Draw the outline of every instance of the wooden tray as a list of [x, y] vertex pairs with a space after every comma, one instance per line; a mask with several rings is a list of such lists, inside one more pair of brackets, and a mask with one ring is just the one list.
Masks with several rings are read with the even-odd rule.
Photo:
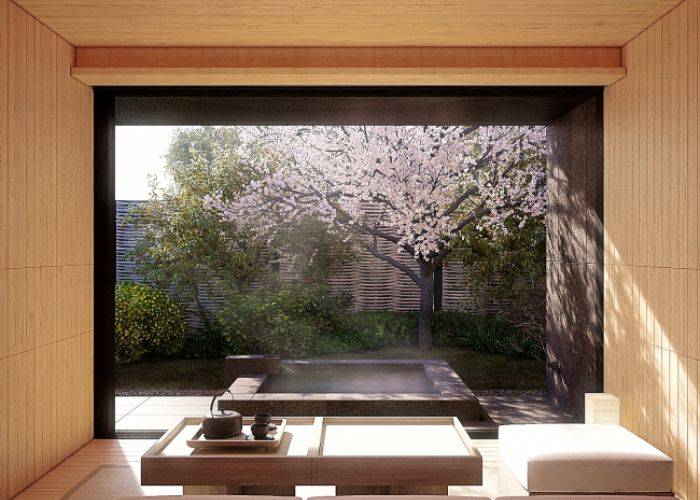
[[187, 445], [195, 449], [218, 448], [278, 448], [280, 445], [286, 424], [286, 419], [274, 418], [270, 421], [277, 426], [277, 429], [268, 433], [268, 439], [263, 440], [254, 439], [250, 430], [250, 425], [254, 422], [254, 418], [244, 418], [243, 423], [242, 434], [231, 438], [221, 439], [205, 439], [201, 425], [192, 438], [187, 441]]

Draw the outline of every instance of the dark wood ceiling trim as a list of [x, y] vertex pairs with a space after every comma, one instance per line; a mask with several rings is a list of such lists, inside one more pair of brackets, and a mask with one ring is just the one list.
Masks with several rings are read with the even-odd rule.
[[82, 68], [418, 68], [609, 68], [622, 66], [620, 47], [361, 47], [139, 47], [76, 47], [75, 67]]

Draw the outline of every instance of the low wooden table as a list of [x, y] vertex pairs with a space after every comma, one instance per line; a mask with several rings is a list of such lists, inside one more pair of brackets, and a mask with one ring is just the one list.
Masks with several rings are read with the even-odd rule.
[[296, 485], [336, 485], [338, 494], [447, 494], [448, 485], [482, 485], [482, 458], [456, 417], [290, 417], [287, 423], [280, 447], [275, 449], [220, 449], [194, 450], [185, 443], [198, 431], [201, 419], [185, 418], [144, 454], [141, 461], [141, 481], [143, 485], [183, 485], [185, 494], [223, 494], [293, 495]]

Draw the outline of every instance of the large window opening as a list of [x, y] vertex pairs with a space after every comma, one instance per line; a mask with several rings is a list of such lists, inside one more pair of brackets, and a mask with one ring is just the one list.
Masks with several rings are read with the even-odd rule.
[[[361, 394], [407, 395], [414, 401], [386, 412], [386, 405], [370, 404], [358, 410], [365, 414], [425, 414], [427, 400], [458, 392], [465, 397], [459, 409], [451, 402], [436, 411], [458, 415], [466, 422], [490, 419], [476, 398], [547, 397], [547, 234], [549, 137], [547, 126], [570, 109], [592, 97], [594, 90], [505, 91], [465, 89], [293, 91], [288, 89], [243, 95], [221, 90], [208, 97], [155, 91], [108, 91], [102, 96], [112, 111], [109, 163], [114, 184], [108, 216], [113, 222], [113, 289], [106, 283], [97, 291], [113, 312], [97, 345], [109, 365], [97, 376], [96, 392], [105, 389], [100, 377], [110, 378], [108, 394], [99, 399], [105, 409], [112, 405], [112, 428], [124, 432], [165, 430], [184, 416], [198, 416], [207, 409], [210, 397], [236, 382], [241, 387], [257, 383], [235, 407], [247, 413], [258, 409], [251, 401], [261, 394], [278, 413], [332, 411], [314, 401]], [[285, 407], [289, 393], [300, 396]], [[222, 363], [227, 354], [240, 357]]]

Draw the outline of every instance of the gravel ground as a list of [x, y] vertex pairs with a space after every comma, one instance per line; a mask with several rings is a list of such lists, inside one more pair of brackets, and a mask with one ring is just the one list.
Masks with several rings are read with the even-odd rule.
[[150, 389], [140, 389], [118, 388], [115, 392], [115, 396], [212, 396], [220, 391], [204, 389], [164, 389], [160, 388]]
[[476, 396], [545, 396], [547, 391], [543, 390], [507, 389], [506, 389], [483, 389], [479, 390], [475, 390], [473, 391]]

